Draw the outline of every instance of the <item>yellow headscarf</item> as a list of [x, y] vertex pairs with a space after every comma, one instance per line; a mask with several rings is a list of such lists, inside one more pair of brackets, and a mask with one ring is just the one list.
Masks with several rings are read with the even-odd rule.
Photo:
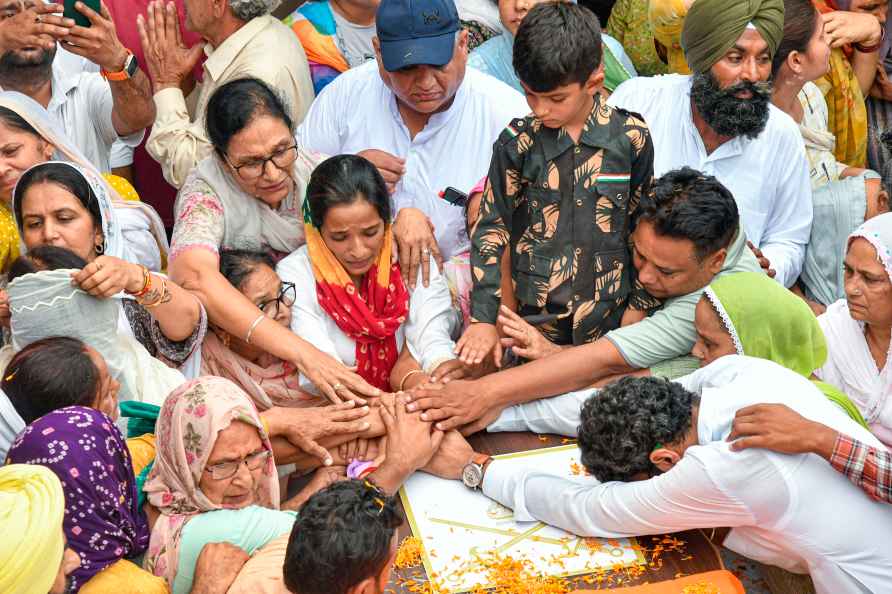
[[0, 468], [0, 560], [0, 592], [11, 594], [46, 594], [53, 585], [64, 554], [63, 530], [62, 526], [65, 504], [64, 495], [60, 481], [53, 472], [43, 466], [22, 464], [12, 464]]
[[684, 56], [684, 52], [681, 45], [681, 36], [684, 20], [690, 6], [694, 0], [649, 0], [649, 20], [654, 33], [654, 37], [666, 48], [668, 66], [670, 73], [685, 74], [692, 74]]

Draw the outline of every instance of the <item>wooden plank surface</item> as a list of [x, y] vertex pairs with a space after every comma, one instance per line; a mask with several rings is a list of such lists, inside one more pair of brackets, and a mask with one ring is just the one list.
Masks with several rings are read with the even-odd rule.
[[[605, 589], [667, 580], [686, 575], [723, 568], [720, 557], [707, 535], [712, 536], [711, 531], [694, 530], [668, 535], [638, 537], [639, 544], [645, 549], [645, 556], [649, 562], [646, 570], [639, 575], [631, 575], [625, 572], [619, 572], [605, 576], [600, 583], [589, 583], [592, 578], [579, 577], [574, 580], [578, 587], [590, 589]], [[476, 451], [495, 455], [555, 446], [567, 442], [558, 436], [540, 436], [530, 433], [479, 433], [470, 437], [469, 441]], [[423, 566], [400, 570], [395, 570], [386, 592], [396, 594], [408, 594], [419, 591], [418, 587], [426, 578]], [[404, 522], [399, 531], [400, 539], [412, 535], [408, 524]]]

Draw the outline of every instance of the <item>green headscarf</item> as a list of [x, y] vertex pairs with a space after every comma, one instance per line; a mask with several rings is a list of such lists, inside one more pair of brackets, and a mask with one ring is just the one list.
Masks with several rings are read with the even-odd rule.
[[783, 37], [784, 15], [784, 0], [697, 0], [690, 8], [685, 18], [681, 38], [681, 45], [684, 51], [686, 60], [693, 72], [706, 73], [729, 50], [741, 36], [749, 24], [753, 25], [767, 43], [772, 58]]
[[705, 289], [704, 295], [718, 314], [723, 325], [732, 337], [737, 354], [770, 360], [812, 380], [827, 398], [839, 405], [851, 418], [863, 426], [867, 425], [857, 408], [837, 387], [811, 378], [814, 370], [823, 366], [827, 358], [827, 347], [825, 338], [816, 317], [808, 305], [801, 299], [763, 273], [743, 272], [719, 277]]

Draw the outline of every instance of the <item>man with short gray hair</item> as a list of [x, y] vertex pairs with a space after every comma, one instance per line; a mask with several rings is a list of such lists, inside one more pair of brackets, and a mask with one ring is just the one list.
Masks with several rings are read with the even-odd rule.
[[[269, 13], [279, 4], [278, 0], [185, 0], [185, 28], [202, 36], [206, 43], [188, 47], [182, 41], [176, 9], [173, 3], [156, 0], [149, 4], [146, 17], [139, 14], [137, 23], [149, 73], [152, 79], [157, 116], [146, 147], [154, 159], [158, 161], [168, 182], [179, 188], [191, 170], [213, 150], [206, 133], [204, 117], [208, 100], [221, 85], [232, 80], [252, 77], [263, 81], [281, 93], [295, 123], [302, 121], [314, 97], [313, 88], [305, 53], [292, 31]], [[191, 74], [203, 53], [208, 56], [203, 66], [203, 80], [187, 95], [183, 88], [191, 85]]]

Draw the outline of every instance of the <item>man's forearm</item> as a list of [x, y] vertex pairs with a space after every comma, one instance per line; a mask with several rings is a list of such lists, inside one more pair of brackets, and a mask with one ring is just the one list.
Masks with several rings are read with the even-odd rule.
[[112, 116], [115, 129], [119, 136], [128, 136], [153, 125], [155, 117], [155, 106], [152, 98], [151, 85], [145, 74], [139, 68], [133, 77], [122, 81], [109, 81], [113, 100], [113, 107]]
[[554, 355], [478, 379], [480, 390], [493, 406], [505, 407], [586, 388], [606, 377], [630, 373], [637, 370], [626, 362], [619, 350], [609, 340], [602, 338], [596, 342], [565, 349]]

